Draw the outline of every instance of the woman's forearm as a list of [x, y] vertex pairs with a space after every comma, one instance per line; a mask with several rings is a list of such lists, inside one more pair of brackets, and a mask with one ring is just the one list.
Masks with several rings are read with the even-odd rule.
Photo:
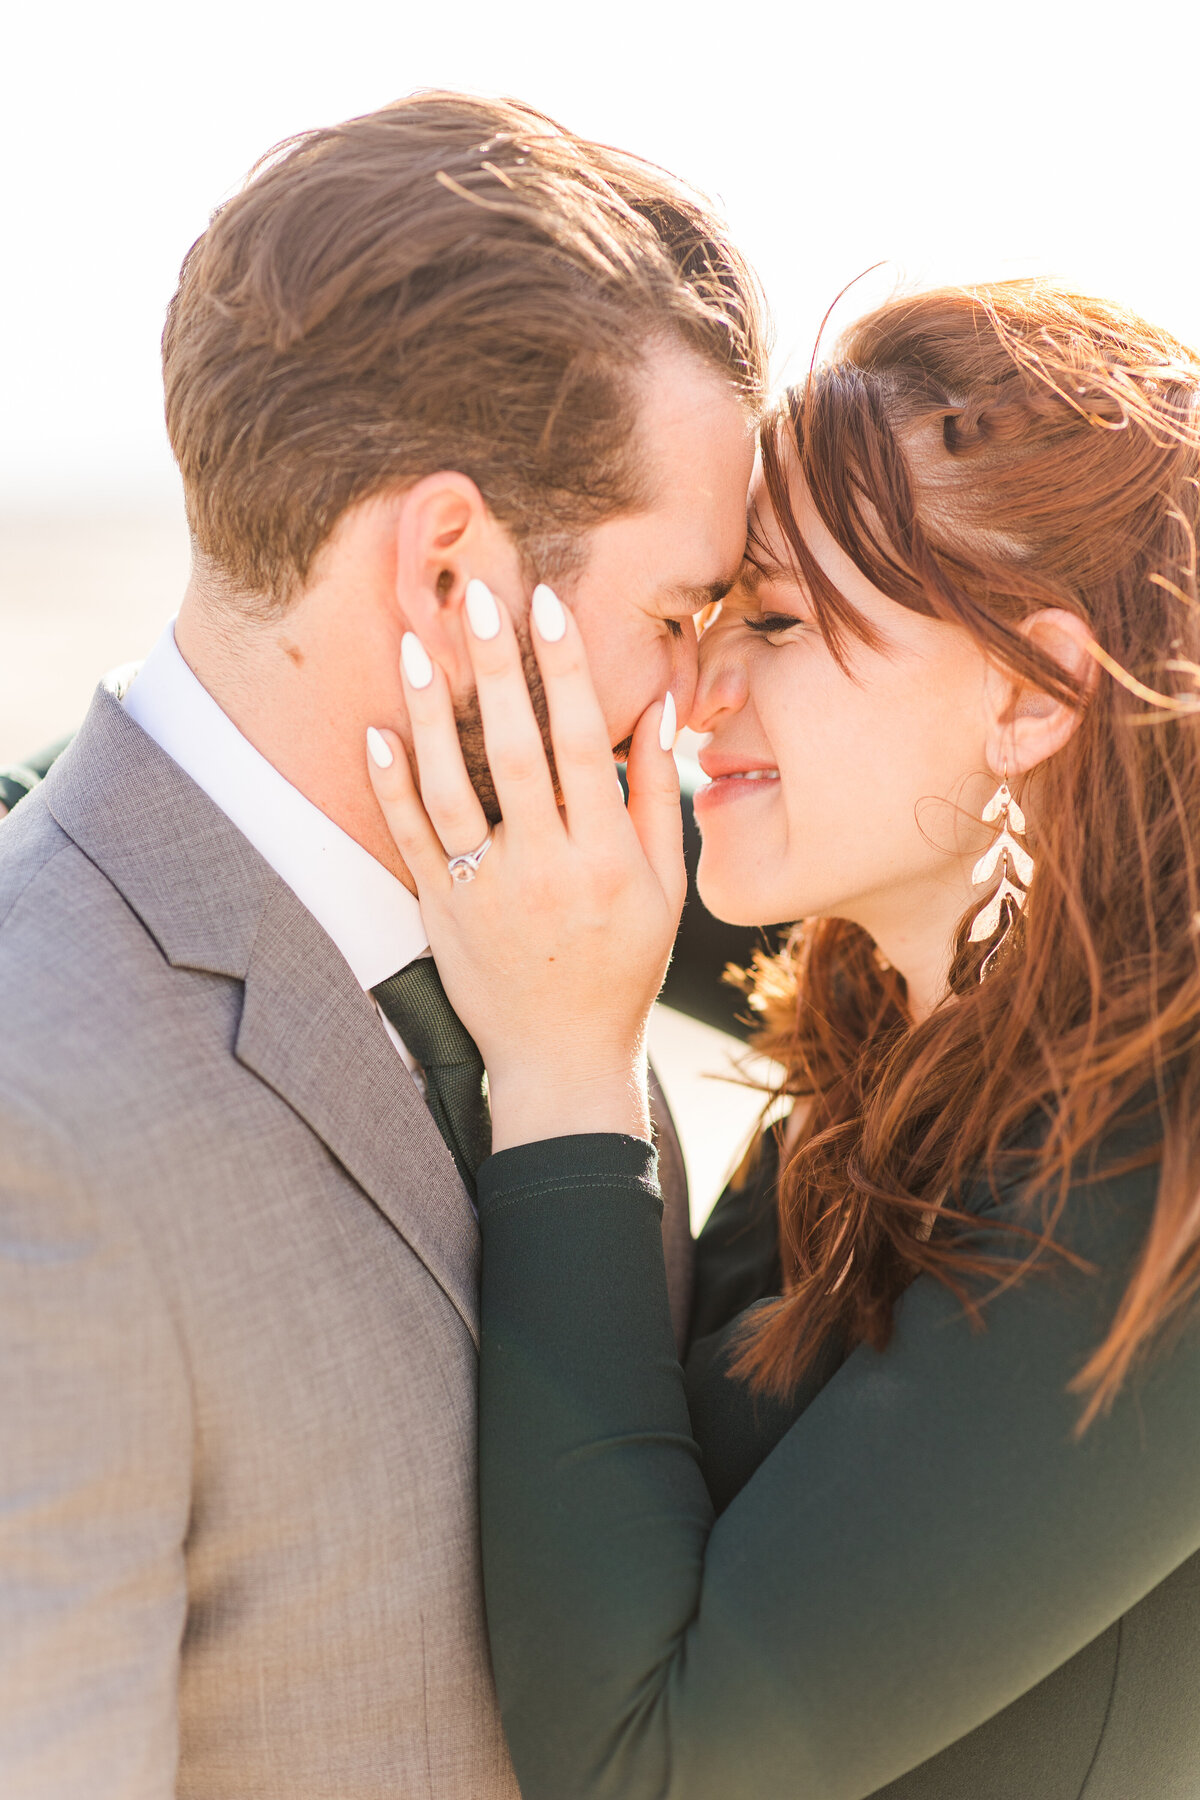
[[[577, 1137], [560, 1141], [531, 1181], [528, 1150], [494, 1157], [481, 1170], [481, 1221], [485, 1237], [480, 1452], [487, 1604], [499, 1627], [494, 1638], [496, 1677], [524, 1791], [530, 1796], [620, 1795], [625, 1800], [665, 1791], [658, 1671], [667, 1673], [694, 1605], [712, 1509], [698, 1466], [667, 1309], [654, 1152], [638, 1138]], [[637, 1766], [625, 1766], [623, 1719], [640, 1684], [632, 1669], [652, 1675], [641, 1728], [631, 1719]], [[563, 1212], [568, 1212], [573, 1274], [560, 1280]], [[556, 1717], [574, 1721], [569, 1733], [545, 1735], [542, 1726]], [[531, 1314], [527, 1305], [531, 1288], [541, 1296]]]
[[616, 1055], [608, 1066], [592, 1063], [589, 1057], [580, 1071], [572, 1073], [565, 1055], [543, 1068], [519, 1067], [511, 1079], [489, 1070], [489, 1092], [494, 1153], [552, 1138], [589, 1134], [618, 1134], [651, 1142], [647, 1060], [643, 1051], [631, 1056]]

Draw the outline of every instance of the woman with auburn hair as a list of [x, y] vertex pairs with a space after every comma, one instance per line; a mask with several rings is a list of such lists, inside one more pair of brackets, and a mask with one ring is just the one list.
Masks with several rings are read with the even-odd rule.
[[765, 428], [745, 576], [704, 636], [693, 724], [708, 733], [700, 890], [717, 916], [744, 924], [802, 920], [783, 956], [759, 962], [750, 995], [793, 1107], [719, 1203], [702, 1236], [687, 1369], [672, 1354], [643, 1076], [644, 1021], [662, 975], [683, 890], [669, 703], [638, 725], [623, 810], [573, 620], [543, 588], [533, 606], [563, 808], [544, 762], [507, 614], [478, 600], [471, 651], [504, 820], [469, 884], [450, 880], [445, 858], [487, 831], [465, 776], [449, 783], [453, 719], [442, 672], [407, 692], [420, 766], [442, 771], [426, 814], [400, 755], [372, 778], [420, 895], [444, 983], [489, 1066], [495, 1152], [478, 1176], [484, 1255], [481, 1447], [484, 1571], [499, 1695], [525, 1800], [862, 1800], [1183, 1800], [1200, 1792], [1200, 719], [1200, 360], [1128, 312], [1038, 282], [901, 298], [862, 320]]

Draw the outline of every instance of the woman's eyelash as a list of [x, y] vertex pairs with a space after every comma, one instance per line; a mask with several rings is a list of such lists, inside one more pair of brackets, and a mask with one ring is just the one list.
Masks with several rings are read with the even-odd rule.
[[744, 622], [751, 631], [764, 635], [775, 633], [801, 624], [805, 622], [794, 615], [769, 614], [756, 617], [745, 617]]
[[682, 623], [678, 619], [668, 618], [664, 622], [670, 635], [678, 640], [682, 640], [684, 636], [684, 631]]

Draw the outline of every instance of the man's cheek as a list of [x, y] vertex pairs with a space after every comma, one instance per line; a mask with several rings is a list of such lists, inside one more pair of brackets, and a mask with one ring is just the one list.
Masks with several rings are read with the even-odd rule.
[[611, 614], [604, 620], [590, 615], [579, 620], [592, 678], [617, 759], [622, 760], [627, 755], [633, 730], [643, 713], [671, 684], [670, 658], [658, 632], [620, 629]]
[[593, 676], [600, 705], [615, 754], [626, 754], [632, 732], [644, 707], [639, 706], [637, 694], [631, 692], [630, 670], [619, 671], [615, 668], [603, 668], [598, 670], [593, 667]]

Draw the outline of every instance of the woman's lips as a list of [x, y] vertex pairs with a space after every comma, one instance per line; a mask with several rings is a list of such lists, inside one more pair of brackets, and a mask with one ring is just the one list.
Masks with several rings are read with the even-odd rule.
[[693, 802], [698, 812], [756, 794], [777, 792], [779, 781], [779, 770], [772, 768], [733, 771], [713, 777], [707, 784], [696, 791]]

